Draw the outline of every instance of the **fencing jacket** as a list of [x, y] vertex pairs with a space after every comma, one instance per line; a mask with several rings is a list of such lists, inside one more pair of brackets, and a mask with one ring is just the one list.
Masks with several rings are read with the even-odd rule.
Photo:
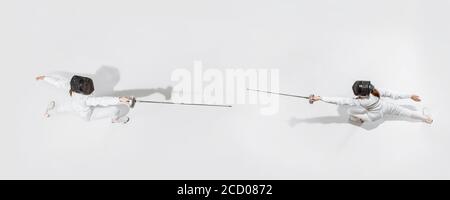
[[[70, 102], [58, 105], [64, 107], [60, 110], [68, 111], [72, 111], [78, 113], [83, 119], [88, 120], [90, 119], [92, 112], [94, 107], [99, 106], [105, 106], [116, 105], [120, 104], [119, 97], [97, 97], [75, 93], [73, 93], [71, 99], [70, 97]], [[58, 88], [65, 89], [68, 91], [70, 90], [70, 81], [66, 78], [61, 76], [55, 75], [47, 75], [44, 79], [46, 82]]]

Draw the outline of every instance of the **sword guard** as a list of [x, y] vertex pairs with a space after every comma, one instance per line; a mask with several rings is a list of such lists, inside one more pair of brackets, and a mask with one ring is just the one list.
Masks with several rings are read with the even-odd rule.
[[130, 108], [134, 108], [134, 107], [136, 103], [136, 98], [132, 96], [130, 101], [131, 101], [129, 108], [130, 106]]
[[309, 97], [309, 103], [312, 104], [314, 103], [313, 97], [314, 99], [314, 94], [311, 94]]

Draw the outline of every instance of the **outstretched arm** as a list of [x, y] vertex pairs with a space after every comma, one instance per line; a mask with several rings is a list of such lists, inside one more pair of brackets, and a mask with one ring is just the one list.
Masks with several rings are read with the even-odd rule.
[[418, 95], [412, 94], [402, 94], [387, 90], [380, 89], [376, 89], [379, 91], [381, 97], [386, 97], [391, 98], [395, 100], [400, 99], [406, 99], [411, 98], [413, 100], [418, 102], [421, 101], [420, 97]]
[[70, 90], [70, 85], [69, 80], [61, 76], [55, 75], [47, 75], [43, 76], [39, 76], [35, 79], [39, 81], [42, 80], [56, 87], [56, 88], [60, 88]]
[[320, 100], [325, 102], [328, 103], [339, 105], [343, 105], [358, 106], [360, 105], [360, 102], [356, 99], [350, 98], [332, 97], [326, 97], [314, 96], [312, 100], [314, 101], [318, 101]]
[[88, 97], [86, 101], [86, 105], [91, 106], [109, 106], [123, 104], [129, 104], [129, 103], [131, 99], [130, 97]]

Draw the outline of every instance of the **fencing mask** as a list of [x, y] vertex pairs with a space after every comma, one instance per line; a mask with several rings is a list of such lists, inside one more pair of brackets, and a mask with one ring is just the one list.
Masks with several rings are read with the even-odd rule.
[[73, 76], [70, 82], [71, 90], [70, 88], [70, 93], [74, 92], [77, 93], [87, 95], [91, 95], [94, 90], [94, 85], [92, 79], [85, 77], [74, 75], [76, 76]]
[[372, 91], [373, 91], [374, 87], [371, 83], [370, 81], [366, 81], [358, 80], [359, 81], [355, 81], [352, 88], [355, 95], [358, 96], [369, 96]]

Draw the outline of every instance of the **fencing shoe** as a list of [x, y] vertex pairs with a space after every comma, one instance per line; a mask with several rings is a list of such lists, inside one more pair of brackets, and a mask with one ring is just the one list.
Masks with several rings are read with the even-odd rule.
[[350, 116], [349, 119], [350, 123], [352, 123], [356, 125], [362, 125], [364, 122], [365, 121], [359, 118], [354, 116]]
[[431, 124], [433, 123], [433, 120], [428, 108], [424, 107], [422, 111], [423, 115], [427, 117], [428, 118], [424, 120], [426, 123]]
[[127, 116], [123, 116], [125, 117], [122, 117], [118, 119], [114, 119], [113, 118], [112, 123], [120, 123], [125, 124], [129, 122], [130, 120], [131, 119]]
[[49, 112], [53, 110], [54, 108], [55, 110], [55, 101], [51, 101], [48, 105], [46, 111], [44, 115], [44, 117], [49, 118], [50, 116]]

